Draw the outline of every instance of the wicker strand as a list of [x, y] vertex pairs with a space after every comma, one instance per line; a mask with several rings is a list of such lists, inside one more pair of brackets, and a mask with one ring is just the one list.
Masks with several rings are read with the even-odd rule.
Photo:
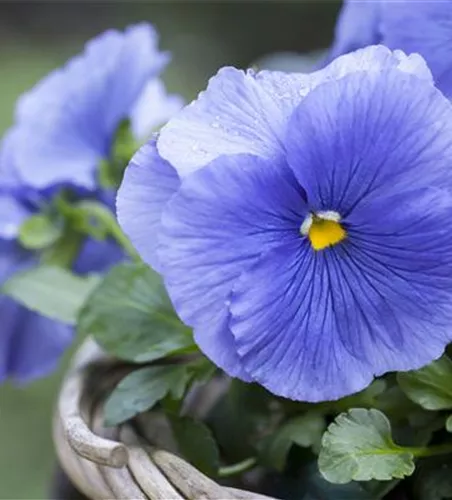
[[156, 500], [165, 500], [169, 499], [182, 500], [183, 498], [156, 465], [152, 461], [140, 442], [140, 440], [129, 426], [123, 426], [120, 432], [121, 441], [128, 445], [129, 453], [129, 469], [142, 489], [147, 492], [150, 497]]
[[102, 355], [95, 343], [89, 340], [78, 353], [74, 369], [69, 373], [61, 390], [59, 399], [58, 408], [64, 432], [71, 447], [82, 457], [102, 465], [107, 465], [111, 467], [120, 468], [127, 464], [128, 458], [127, 448], [123, 444], [97, 436], [87, 426], [81, 414], [82, 397], [84, 392], [84, 385], [83, 368], [96, 359], [100, 359]]
[[125, 425], [120, 428], [105, 428], [103, 421], [103, 401], [108, 384], [101, 380], [95, 387], [91, 387], [92, 382], [87, 382], [86, 374], [97, 362], [105, 362], [106, 357], [92, 340], [87, 340], [74, 358], [73, 366], [63, 382], [54, 419], [54, 441], [60, 462], [67, 475], [83, 493], [93, 500], [177, 500], [187, 499], [206, 500], [277, 500], [250, 492], [221, 486], [173, 453], [157, 448], [137, 434], [133, 426]]

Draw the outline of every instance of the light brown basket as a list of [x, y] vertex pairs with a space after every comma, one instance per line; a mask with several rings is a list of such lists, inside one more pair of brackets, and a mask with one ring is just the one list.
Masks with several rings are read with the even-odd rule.
[[[102, 414], [102, 397], [107, 389], [105, 377], [99, 376], [94, 384], [86, 375], [95, 365], [107, 368], [113, 364], [92, 340], [88, 339], [77, 352], [71, 368], [62, 384], [54, 417], [53, 433], [56, 450], [61, 465], [75, 486], [88, 497], [92, 499], [150, 499], [154, 500], [185, 499], [242, 499], [273, 500], [268, 497], [240, 489], [221, 486], [172, 452], [164, 450], [157, 444], [166, 439], [164, 427], [160, 426], [157, 418], [153, 435], [150, 439], [141, 437], [131, 423], [115, 428], [104, 428]], [[125, 365], [120, 369], [116, 368], [117, 380], [130, 368]], [[109, 388], [116, 381], [108, 377]]]

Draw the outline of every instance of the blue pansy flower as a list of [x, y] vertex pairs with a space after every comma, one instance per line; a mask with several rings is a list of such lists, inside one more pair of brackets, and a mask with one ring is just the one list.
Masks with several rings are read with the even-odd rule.
[[[39, 262], [39, 255], [21, 248], [18, 239], [20, 226], [31, 216], [51, 207], [55, 197], [64, 190], [73, 197], [97, 199], [108, 206], [114, 207], [114, 191], [101, 188], [98, 178], [99, 162], [109, 157], [118, 127], [125, 119], [129, 119], [132, 133], [137, 142], [145, 140], [156, 126], [160, 125], [183, 105], [179, 96], [167, 96], [164, 86], [157, 77], [168, 60], [168, 54], [159, 52], [157, 46], [157, 34], [150, 25], [141, 24], [129, 28], [122, 32], [111, 30], [88, 42], [84, 52], [67, 63], [64, 67], [53, 72], [18, 100], [14, 125], [4, 137], [0, 153], [0, 283], [4, 283], [14, 273], [28, 269]], [[3, 321], [0, 330], [0, 382], [10, 377], [21, 383], [46, 374], [55, 367], [62, 353], [72, 340], [73, 332], [71, 328], [33, 313], [6, 297], [0, 297], [0, 315]], [[109, 240], [101, 241], [85, 238], [73, 263], [74, 271], [81, 274], [103, 271], [123, 257], [123, 253], [115, 243]]]
[[445, 1], [400, 0], [395, 1], [387, 0], [344, 0], [344, 4], [340, 13], [335, 32], [335, 39], [330, 54], [330, 60], [340, 55], [371, 44], [380, 43], [394, 49], [420, 53], [426, 60], [440, 89], [450, 97], [452, 92], [452, 3]]
[[298, 400], [315, 401], [335, 399], [362, 389], [376, 376], [388, 371], [415, 369], [440, 356], [452, 336], [452, 234], [447, 227], [452, 216], [452, 105], [433, 85], [432, 76], [421, 57], [375, 46], [341, 57], [321, 71], [309, 75], [243, 71], [223, 68], [197, 100], [169, 121], [157, 140], [144, 146], [131, 161], [118, 195], [118, 220], [146, 262], [160, 270], [175, 308], [183, 321], [194, 328], [195, 339], [205, 354], [232, 376], [258, 382], [276, 394]]
[[182, 105], [180, 98], [173, 96], [167, 97], [157, 77], [169, 60], [169, 54], [157, 51], [158, 36], [151, 26], [143, 23], [129, 28], [122, 32], [110, 30], [88, 42], [83, 53], [73, 58], [62, 68], [55, 70], [19, 99], [16, 111], [15, 124], [6, 136], [4, 147], [12, 149], [10, 157], [18, 174], [26, 184], [41, 189], [57, 183], [66, 183], [91, 190], [97, 187], [97, 172], [99, 161], [108, 157], [118, 125], [125, 119], [131, 119], [131, 127], [138, 140], [145, 139], [157, 121], [163, 122]]

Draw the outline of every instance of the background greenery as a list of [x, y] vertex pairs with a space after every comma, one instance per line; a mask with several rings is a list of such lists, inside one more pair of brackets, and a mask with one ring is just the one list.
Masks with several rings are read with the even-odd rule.
[[[191, 99], [204, 87], [207, 80], [219, 67], [229, 64], [244, 68], [266, 54], [276, 51], [289, 51], [304, 52], [327, 46], [330, 42], [339, 3], [334, 1], [278, 2], [172, 2], [138, 3], [22, 2], [0, 3], [0, 132], [4, 131], [11, 123], [16, 98], [52, 69], [80, 50], [85, 40], [110, 27], [123, 27], [130, 23], [145, 20], [153, 22], [161, 34], [161, 46], [173, 52], [173, 61], [164, 76], [169, 89]], [[0, 499], [46, 498], [55, 460], [51, 440], [51, 414], [61, 377], [71, 353], [68, 353], [58, 372], [45, 380], [38, 381], [23, 389], [7, 384], [0, 387]]]

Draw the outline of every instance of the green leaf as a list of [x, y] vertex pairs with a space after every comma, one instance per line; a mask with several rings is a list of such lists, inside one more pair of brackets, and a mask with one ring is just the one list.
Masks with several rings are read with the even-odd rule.
[[181, 353], [192, 350], [197, 350], [190, 331], [175, 315], [159, 276], [144, 264], [136, 264], [124, 263], [112, 269], [93, 294], [79, 315], [78, 330], [82, 333], [88, 333], [94, 336], [95, 340], [109, 353], [122, 359], [139, 363], [153, 361], [169, 355]]
[[79, 254], [81, 248], [85, 239], [83, 235], [74, 231], [69, 230], [53, 245], [43, 250], [40, 256], [40, 261], [43, 265], [63, 267], [68, 269], [72, 268]]
[[121, 121], [116, 130], [114, 142], [111, 154], [111, 159], [116, 163], [124, 168], [128, 163], [132, 156], [139, 146], [132, 132], [131, 127], [130, 120], [124, 119], [126, 120]]
[[139, 146], [131, 130], [130, 122], [128, 119], [121, 121], [115, 132], [115, 136], [111, 150], [109, 159], [101, 162], [99, 166], [99, 181], [102, 186], [106, 188], [118, 188], [122, 180], [125, 169], [131, 158]]
[[31, 250], [40, 250], [48, 247], [55, 243], [63, 234], [63, 226], [57, 223], [48, 216], [43, 214], [39, 214], [29, 217], [21, 226], [19, 232], [19, 241], [24, 248]]
[[449, 415], [446, 420], [445, 425], [447, 431], [451, 433], [452, 433], [452, 415]]
[[287, 456], [293, 443], [305, 448], [318, 446], [325, 428], [325, 421], [323, 415], [313, 412], [309, 412], [300, 416], [293, 418], [286, 423], [267, 439], [264, 447], [262, 451], [262, 459], [269, 465], [279, 470], [283, 470], [286, 462]]
[[428, 410], [439, 410], [452, 408], [452, 361], [446, 356], [444, 356], [425, 367], [418, 370], [406, 372], [401, 372], [397, 374], [397, 379], [401, 388], [410, 399], [424, 408]]
[[397, 446], [392, 439], [390, 422], [383, 413], [374, 409], [368, 410], [359, 408], [340, 414], [329, 426], [322, 439], [322, 446], [319, 456], [319, 468], [324, 477], [332, 483], [342, 484], [353, 480], [360, 481], [367, 481], [373, 479], [381, 481], [404, 477], [412, 474], [414, 470], [413, 454], [407, 449]]
[[[186, 386], [191, 376], [191, 374], [185, 365], [166, 365], [162, 366], [153, 366], [139, 369], [131, 373], [122, 380], [113, 391], [105, 403], [105, 424], [108, 426], [114, 426], [130, 419], [140, 413], [150, 410], [177, 387]], [[178, 389], [177, 394], [181, 395]]]
[[90, 294], [99, 282], [99, 277], [94, 275], [83, 277], [78, 276], [63, 268], [42, 265], [14, 275], [3, 285], [1, 292], [9, 296], [32, 310], [50, 318], [70, 324], [74, 324], [79, 311]]
[[188, 417], [181, 417], [171, 416], [170, 421], [173, 433], [181, 453], [189, 462], [202, 472], [210, 476], [215, 476], [218, 471], [220, 463], [220, 456], [217, 444], [209, 428], [203, 423]]

